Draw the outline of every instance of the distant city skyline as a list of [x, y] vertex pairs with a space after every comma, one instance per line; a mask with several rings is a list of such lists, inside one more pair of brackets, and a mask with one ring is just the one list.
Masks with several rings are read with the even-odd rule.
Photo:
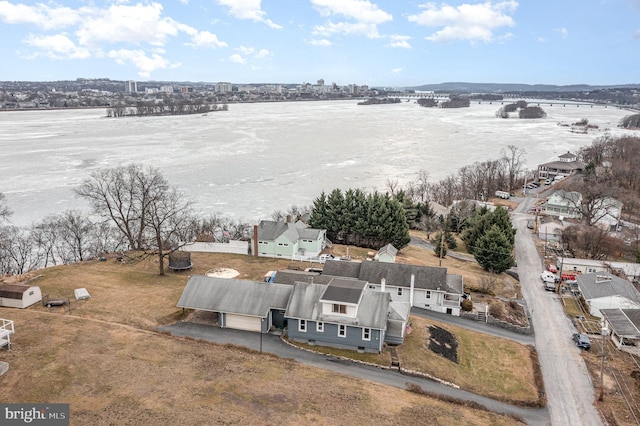
[[640, 63], [640, 0], [562, 1], [457, 1], [441, 2], [377, 0], [180, 0], [171, 2], [135, 1], [91, 2], [61, 0], [55, 3], [40, 3], [0, 0], [1, 58], [0, 81], [48, 81], [106, 77], [116, 80], [134, 80], [253, 83], [313, 83], [323, 78], [326, 84], [402, 87], [456, 81], [479, 83], [570, 84], [611, 85], [640, 83], [636, 66]]

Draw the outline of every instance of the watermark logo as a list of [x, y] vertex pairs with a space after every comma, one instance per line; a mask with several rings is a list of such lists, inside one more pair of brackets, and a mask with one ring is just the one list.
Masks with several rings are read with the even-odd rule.
[[0, 404], [0, 425], [24, 425], [69, 426], [69, 404]]

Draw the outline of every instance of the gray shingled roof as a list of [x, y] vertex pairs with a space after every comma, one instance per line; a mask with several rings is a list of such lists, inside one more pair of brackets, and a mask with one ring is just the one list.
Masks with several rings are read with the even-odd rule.
[[328, 275], [350, 277], [357, 278], [364, 281], [375, 284], [380, 284], [383, 277], [386, 281], [386, 285], [409, 288], [411, 281], [411, 274], [415, 275], [414, 287], [419, 289], [438, 290], [461, 294], [463, 290], [450, 287], [447, 283], [447, 272], [446, 268], [401, 264], [373, 262], [369, 261], [361, 262], [351, 262], [330, 260], [326, 262], [323, 268], [323, 275]]
[[365, 289], [359, 304], [356, 318], [347, 317], [343, 315], [334, 315], [322, 314], [320, 299], [327, 286], [320, 284], [299, 282], [294, 285], [292, 293], [287, 306], [285, 316], [287, 317], [339, 324], [352, 325], [383, 330], [386, 328], [387, 314], [389, 310], [390, 296], [388, 293]]
[[398, 251], [391, 243], [388, 244], [384, 246], [379, 249], [378, 254], [388, 253], [389, 254], [393, 256], [396, 256]]
[[273, 241], [289, 229], [288, 224], [284, 222], [266, 221], [262, 220], [258, 227], [258, 239], [260, 240]]
[[585, 300], [589, 300], [617, 295], [621, 296], [640, 304], [640, 292], [638, 292], [630, 281], [625, 280], [606, 272], [594, 272], [588, 274], [576, 275], [580, 291], [583, 293]]
[[292, 285], [269, 283], [201, 276], [191, 276], [178, 302], [177, 307], [262, 317], [266, 317], [271, 309], [285, 309], [292, 291]]
[[32, 286], [21, 284], [10, 284], [6, 283], [4, 284], [0, 284], [0, 297], [11, 299], [22, 299], [24, 293]]
[[293, 284], [298, 281], [303, 282], [317, 282], [325, 284], [328, 283], [329, 279], [328, 277], [323, 277], [325, 282], [319, 282], [318, 279], [322, 276], [317, 272], [311, 272], [291, 270], [281, 270], [277, 271], [273, 281], [274, 283], [294, 285]]
[[323, 301], [332, 302], [355, 304], [360, 300], [364, 289], [367, 283], [363, 281], [353, 280], [338, 277], [334, 277], [330, 281], [326, 288], [326, 289], [321, 298]]
[[640, 338], [640, 309], [621, 309], [601, 309], [600, 311], [611, 326], [616, 334], [622, 337], [627, 337]]
[[323, 275], [337, 276], [344, 277], [359, 278], [360, 273], [360, 269], [362, 264], [361, 262], [354, 262], [338, 260], [327, 260], [323, 267]]

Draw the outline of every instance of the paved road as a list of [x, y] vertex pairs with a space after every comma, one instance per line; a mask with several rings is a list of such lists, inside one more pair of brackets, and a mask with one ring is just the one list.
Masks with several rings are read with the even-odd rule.
[[179, 322], [168, 326], [158, 327], [159, 332], [167, 332], [176, 336], [188, 336], [193, 338], [221, 344], [230, 343], [259, 351], [261, 345], [263, 351], [274, 354], [284, 358], [290, 358], [302, 363], [343, 374], [399, 388], [405, 389], [408, 382], [417, 384], [427, 391], [439, 394], [476, 402], [497, 413], [509, 413], [519, 415], [530, 425], [550, 425], [548, 409], [530, 409], [514, 406], [438, 383], [430, 380], [405, 375], [395, 370], [389, 370], [355, 363], [298, 349], [283, 342], [278, 335], [263, 334], [261, 339], [260, 334], [185, 322]]
[[602, 425], [599, 415], [593, 404], [595, 396], [592, 382], [579, 350], [572, 342], [571, 335], [576, 331], [573, 325], [563, 312], [561, 305], [555, 294], [544, 290], [539, 277], [543, 266], [535, 247], [531, 233], [526, 227], [526, 221], [532, 217], [522, 212], [527, 212], [536, 199], [526, 198], [512, 214], [512, 220], [517, 230], [515, 243], [516, 249], [516, 256], [523, 295], [527, 301], [532, 317], [532, 321], [536, 331], [535, 342], [545, 383], [545, 388], [552, 425]]

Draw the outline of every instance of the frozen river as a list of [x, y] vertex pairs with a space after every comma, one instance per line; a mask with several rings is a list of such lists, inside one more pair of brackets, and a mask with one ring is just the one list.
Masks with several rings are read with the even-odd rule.
[[[473, 162], [499, 158], [501, 150], [512, 144], [525, 149], [527, 168], [535, 168], [538, 163], [549, 161], [568, 151], [575, 151], [607, 133], [617, 134], [619, 121], [631, 112], [614, 108], [540, 104], [549, 116], [541, 120], [499, 119], [494, 116], [500, 103], [472, 104], [470, 108], [454, 109], [423, 108], [412, 102], [388, 105], [357, 106], [355, 101], [231, 104], [228, 111], [200, 115], [110, 119], [105, 117], [105, 109], [53, 111], [0, 112], [0, 191], [6, 195], [14, 224], [25, 225], [70, 208], [86, 209], [84, 202], [73, 195], [72, 189], [97, 169], [137, 162], [157, 167], [170, 182], [196, 201], [196, 207], [205, 214], [216, 213], [227, 217], [246, 220], [269, 218], [273, 210], [287, 210], [291, 205], [309, 205], [321, 192], [339, 188], [385, 189], [387, 179], [396, 179], [403, 184], [414, 179], [421, 169], [429, 171], [434, 182]], [[575, 122], [583, 118], [600, 128], [588, 134], [577, 134], [558, 124]]]

